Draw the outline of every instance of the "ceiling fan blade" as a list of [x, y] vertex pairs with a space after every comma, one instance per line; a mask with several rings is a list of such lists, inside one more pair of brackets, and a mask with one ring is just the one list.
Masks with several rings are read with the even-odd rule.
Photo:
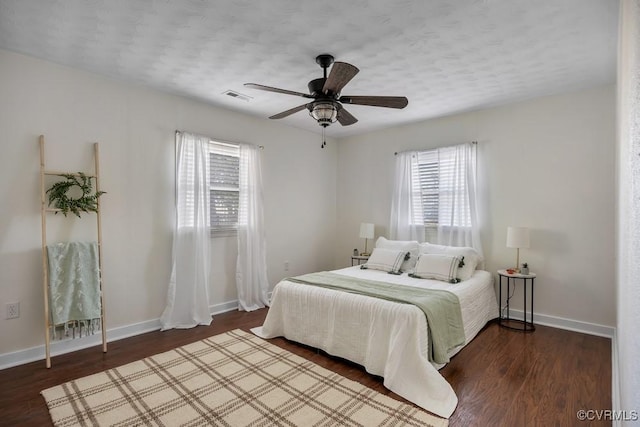
[[341, 108], [338, 112], [337, 115], [337, 119], [340, 124], [344, 126], [348, 126], [353, 124], [357, 122], [358, 120], [345, 109]]
[[343, 96], [339, 98], [340, 102], [347, 104], [363, 105], [372, 106], [402, 109], [408, 105], [408, 99], [405, 97], [381, 96]]
[[311, 95], [299, 92], [267, 86], [253, 83], [245, 83], [244, 86], [249, 87], [255, 89], [290, 95], [299, 96], [307, 98], [314, 98]]
[[332, 67], [329, 75], [324, 85], [323, 90], [325, 94], [329, 93], [338, 94], [347, 83], [359, 72], [358, 68], [350, 64], [342, 62], [335, 62]]
[[307, 108], [307, 104], [303, 104], [303, 105], [298, 106], [269, 117], [271, 119], [280, 119], [288, 116], [297, 112], [301, 111], [306, 108]]

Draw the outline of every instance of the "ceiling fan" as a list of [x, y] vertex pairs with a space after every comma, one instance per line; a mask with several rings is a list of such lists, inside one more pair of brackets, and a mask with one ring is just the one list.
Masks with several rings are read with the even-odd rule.
[[[337, 121], [344, 126], [349, 126], [359, 121], [344, 108], [343, 104], [363, 105], [401, 109], [408, 105], [407, 97], [383, 96], [341, 96], [341, 89], [359, 72], [359, 68], [344, 62], [334, 62], [334, 56], [327, 54], [321, 54], [316, 57], [316, 61], [323, 70], [323, 77], [312, 80], [308, 83], [309, 94], [247, 82], [244, 86], [256, 89], [308, 98], [312, 101], [274, 115], [269, 119], [280, 119], [305, 109], [309, 110], [309, 114], [324, 128]], [[333, 64], [330, 72], [327, 76], [327, 69]]]

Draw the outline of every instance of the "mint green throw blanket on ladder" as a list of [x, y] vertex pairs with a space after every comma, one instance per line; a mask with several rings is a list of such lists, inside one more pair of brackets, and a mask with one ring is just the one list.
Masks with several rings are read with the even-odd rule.
[[448, 352], [454, 348], [465, 343], [465, 338], [459, 301], [458, 297], [450, 291], [419, 288], [349, 277], [329, 272], [318, 272], [285, 279], [292, 282], [316, 286], [379, 298], [395, 302], [413, 304], [422, 310], [426, 316], [429, 333], [429, 361], [441, 364], [449, 362]]
[[69, 322], [79, 321], [92, 330], [99, 326], [101, 315], [98, 252], [97, 242], [69, 242], [67, 243], [58, 243], [47, 246], [49, 273], [49, 294], [51, 318], [53, 326], [64, 325], [65, 331]]

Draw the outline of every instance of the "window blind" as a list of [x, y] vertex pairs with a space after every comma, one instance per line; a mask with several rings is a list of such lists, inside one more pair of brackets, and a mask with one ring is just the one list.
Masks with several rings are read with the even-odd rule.
[[239, 205], [239, 147], [229, 144], [211, 141], [210, 148], [210, 226], [213, 235], [224, 235], [234, 233], [237, 229]]
[[414, 205], [414, 216], [416, 223], [420, 223], [426, 226], [437, 226], [439, 222], [439, 172], [438, 155], [437, 150], [431, 150], [417, 153], [417, 161], [415, 166], [412, 170], [413, 178], [414, 182], [413, 186], [416, 190], [415, 198], [419, 198]]

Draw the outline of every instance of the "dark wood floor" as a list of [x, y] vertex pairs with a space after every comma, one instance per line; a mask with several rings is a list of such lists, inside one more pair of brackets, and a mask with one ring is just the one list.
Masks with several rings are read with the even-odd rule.
[[[571, 426], [588, 424], [577, 419], [576, 414], [579, 409], [592, 410], [611, 409], [611, 343], [609, 339], [540, 326], [532, 333], [527, 334], [508, 330], [491, 323], [441, 371], [459, 397], [458, 407], [450, 419], [450, 426]], [[0, 426], [46, 426], [51, 424], [47, 408], [39, 392], [44, 389], [76, 378], [98, 372], [155, 354], [213, 335], [237, 328], [245, 330], [262, 325], [267, 309], [251, 312], [232, 312], [215, 316], [211, 326], [191, 329], [149, 333], [110, 343], [108, 353], [104, 354], [96, 347], [52, 358], [53, 368], [46, 370], [44, 360], [0, 371]], [[385, 389], [380, 378], [369, 375], [359, 366], [327, 355], [314, 349], [277, 338], [271, 342], [329, 369], [397, 399], [402, 399]]]

